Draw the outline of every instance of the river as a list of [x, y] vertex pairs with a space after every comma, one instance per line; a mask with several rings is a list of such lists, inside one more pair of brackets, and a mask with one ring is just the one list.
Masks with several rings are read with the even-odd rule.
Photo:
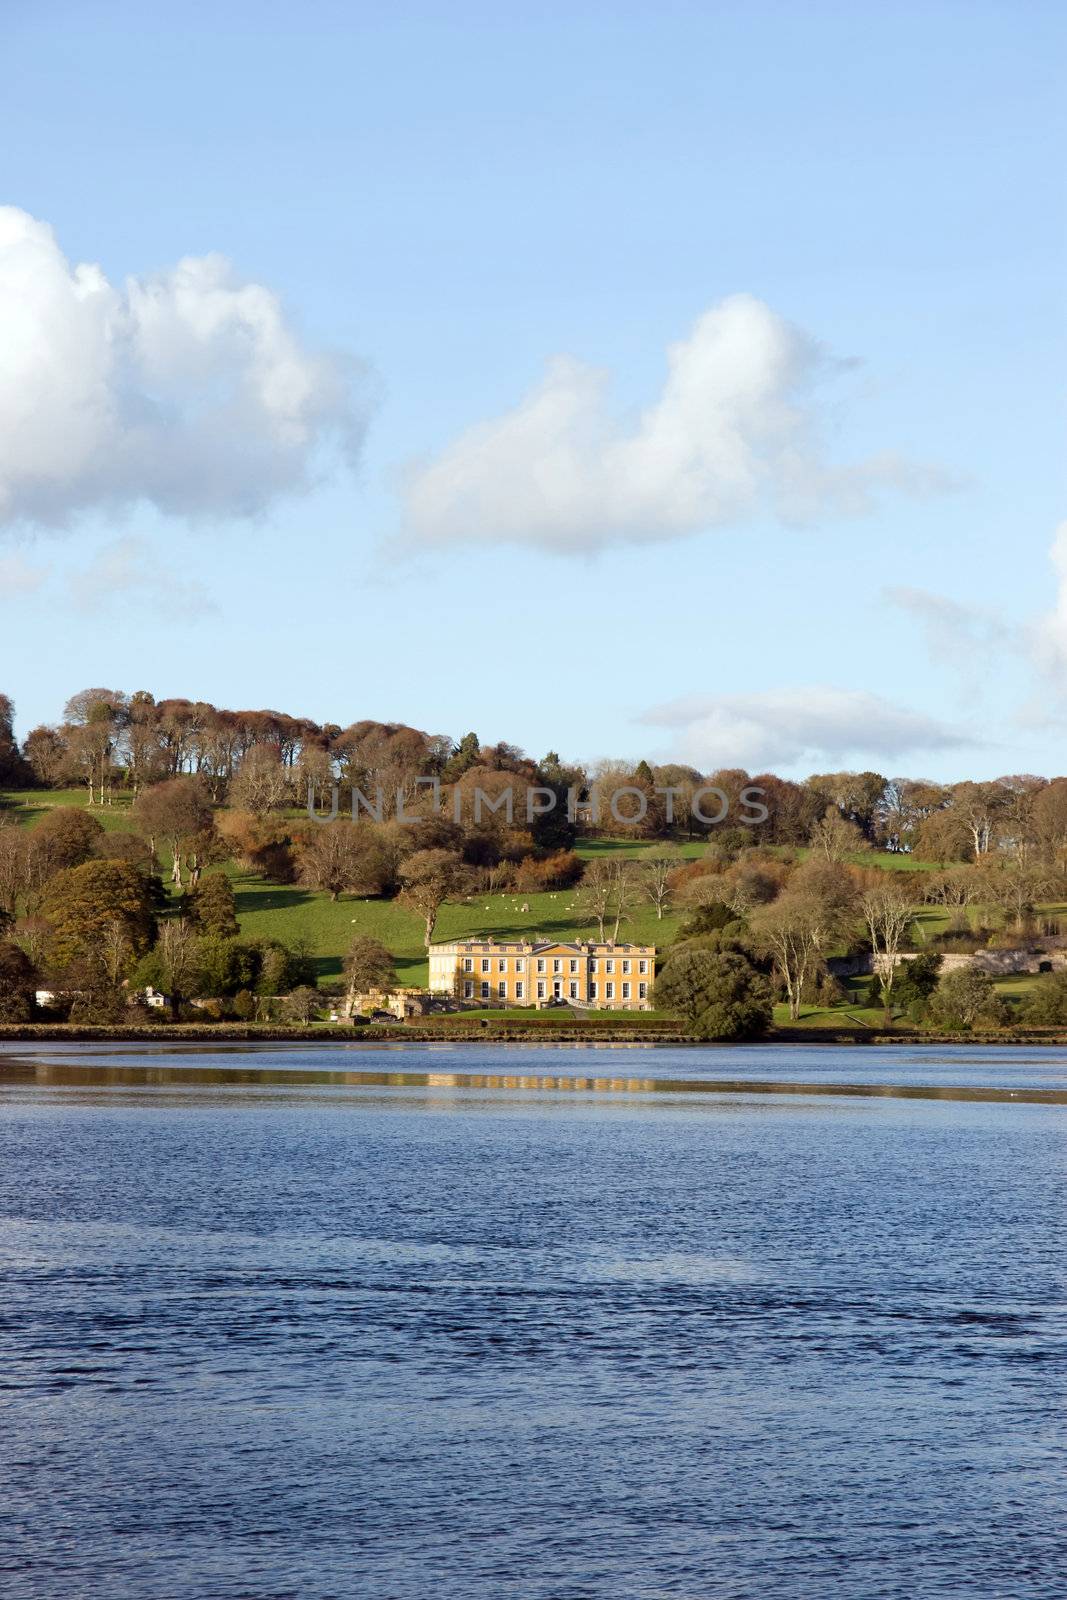
[[26, 1044], [0, 1046], [0, 1468], [0, 1588], [8, 1600], [495, 1600], [934, 1599], [1059, 1600], [1067, 1590], [1064, 1428], [1067, 1304], [1063, 1251], [1067, 1054], [1057, 1050], [953, 1047], [171, 1046]]

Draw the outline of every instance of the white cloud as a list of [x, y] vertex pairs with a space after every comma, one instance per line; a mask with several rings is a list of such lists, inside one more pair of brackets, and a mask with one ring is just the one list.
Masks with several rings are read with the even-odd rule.
[[921, 494], [948, 486], [944, 475], [886, 452], [852, 465], [829, 464], [821, 446], [812, 389], [833, 367], [816, 342], [751, 295], [729, 296], [701, 316], [687, 338], [667, 349], [667, 378], [659, 398], [628, 427], [609, 412], [607, 375], [566, 356], [551, 361], [543, 381], [506, 414], [466, 430], [434, 459], [410, 469], [405, 490], [405, 535], [428, 546], [471, 541], [533, 543], [555, 551], [587, 552], [611, 544], [653, 544], [744, 521], [768, 511], [792, 522], [833, 514], [856, 516], [871, 509], [876, 492], [887, 489]]
[[1050, 556], [1056, 575], [1058, 588], [1056, 602], [1052, 610], [1039, 620], [1033, 632], [1034, 658], [1039, 671], [1062, 685], [1067, 675], [1067, 520], [1057, 526], [1050, 552]]
[[168, 514], [244, 516], [258, 513], [278, 495], [307, 487], [324, 446], [355, 452], [362, 432], [348, 374], [339, 358], [307, 351], [287, 323], [275, 293], [260, 284], [241, 282], [223, 256], [190, 257], [155, 275], [113, 286], [97, 265], [69, 265], [48, 226], [14, 207], [0, 207], [0, 524], [22, 522], [62, 527], [77, 511], [149, 501]]
[[0, 556], [0, 601], [25, 597], [37, 591], [42, 585], [48, 575], [49, 568], [34, 566], [19, 554]]
[[927, 649], [932, 658], [945, 662], [970, 676], [973, 668], [988, 669], [990, 651], [1018, 649], [1020, 641], [1019, 631], [991, 609], [970, 606], [934, 592], [907, 586], [896, 586], [885, 589], [884, 594], [889, 603], [910, 615], [922, 625]]
[[949, 750], [973, 744], [975, 740], [922, 714], [895, 706], [870, 692], [813, 686], [733, 695], [684, 697], [649, 711], [639, 721], [674, 730], [673, 754], [706, 772], [723, 767], [744, 767], [751, 771], [823, 766], [865, 759], [888, 763], [909, 754]]
[[160, 564], [151, 546], [144, 541], [132, 537], [119, 539], [100, 548], [86, 568], [71, 574], [68, 580], [69, 597], [75, 609], [92, 614], [132, 604], [139, 610], [146, 609], [186, 621], [197, 616], [214, 613], [217, 609], [204, 588], [195, 578], [186, 578]]

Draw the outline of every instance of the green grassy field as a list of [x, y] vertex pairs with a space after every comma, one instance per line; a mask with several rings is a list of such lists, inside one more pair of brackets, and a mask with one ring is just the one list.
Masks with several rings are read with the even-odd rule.
[[[320, 981], [339, 978], [344, 951], [357, 934], [376, 938], [394, 953], [401, 983], [423, 987], [429, 979], [421, 919], [391, 900], [342, 898], [332, 903], [327, 896], [298, 887], [272, 885], [254, 875], [230, 867], [240, 925], [246, 936], [277, 938], [289, 944], [302, 941], [317, 961]], [[442, 906], [433, 938], [440, 942], [482, 933], [503, 937], [539, 935], [552, 938], [588, 937], [596, 932], [595, 925], [581, 918], [571, 890], [553, 893], [480, 895]], [[627, 941], [663, 946], [671, 941], [684, 916], [670, 911], [659, 921], [652, 906], [638, 907], [620, 932]]]
[[[31, 826], [49, 810], [65, 807], [86, 809], [86, 790], [80, 787], [60, 790], [30, 790], [10, 791], [0, 794], [0, 816], [6, 811], [19, 825]], [[128, 795], [116, 795], [113, 805], [93, 806], [90, 813], [106, 830], [128, 830], [130, 826], [130, 799]]]

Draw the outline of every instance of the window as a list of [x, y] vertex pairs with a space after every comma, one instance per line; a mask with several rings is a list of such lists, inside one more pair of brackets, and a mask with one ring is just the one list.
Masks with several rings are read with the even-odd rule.
[[537, 998], [541, 999], [545, 998], [546, 986], [544, 981], [538, 981], [537, 986]]
[[507, 969], [507, 963], [506, 958], [498, 958], [498, 972], [505, 973]]
[[605, 998], [610, 1001], [614, 998], [614, 983], [607, 983], [605, 987]]
[[544, 973], [546, 970], [546, 961], [542, 958], [538, 958], [536, 969], [538, 973]]
[[575, 1001], [578, 997], [578, 983], [572, 980], [569, 984], [569, 998]]
[[647, 960], [643, 959], [638, 962], [638, 970], [640, 974], [647, 974], [648, 966]]
[[561, 959], [557, 958], [553, 960], [553, 964], [552, 969], [554, 974], [560, 973], [562, 969], [562, 964]]
[[502, 980], [498, 984], [498, 997], [502, 1000], [506, 999], [506, 989], [507, 991], [506, 981]]
[[647, 983], [641, 982], [638, 986], [638, 998], [643, 1001], [647, 998]]
[[515, 983], [515, 997], [518, 1002], [524, 999], [524, 982], [520, 980]]
[[516, 972], [523, 972], [525, 969], [525, 963], [523, 958], [518, 958], [515, 963]]
[[484, 957], [481, 961], [481, 973], [487, 973], [490, 971], [490, 960]]
[[595, 980], [590, 982], [589, 989], [590, 999], [595, 1001], [597, 998], [597, 983]]
[[606, 959], [606, 971], [609, 973], [613, 973], [615, 969], [615, 964], [613, 959]]
[[463, 972], [473, 972], [473, 959], [467, 956], [463, 961]]
[[622, 963], [622, 972], [625, 974], [629, 974], [631, 969], [631, 964], [628, 959], [624, 959]]
[[630, 996], [631, 986], [627, 981], [622, 984], [622, 1000], [629, 1000]]
[[573, 974], [577, 973], [579, 969], [579, 964], [577, 959], [571, 959], [569, 963], [569, 971]]
[[471, 999], [473, 996], [473, 981], [465, 981], [463, 987], [463, 994], [465, 999]]
[[486, 981], [482, 981], [480, 986], [482, 999], [488, 999], [490, 996], [490, 984]]

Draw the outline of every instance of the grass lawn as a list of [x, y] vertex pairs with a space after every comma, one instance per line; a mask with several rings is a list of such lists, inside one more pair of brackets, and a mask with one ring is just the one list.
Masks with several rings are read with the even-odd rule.
[[[238, 917], [244, 936], [277, 938], [290, 945], [302, 940], [317, 961], [320, 981], [339, 978], [344, 951], [357, 934], [372, 937], [386, 945], [396, 957], [398, 975], [403, 985], [426, 986], [428, 973], [421, 918], [390, 900], [342, 898], [332, 903], [327, 896], [295, 886], [277, 886], [232, 866], [227, 868], [234, 886]], [[596, 927], [580, 919], [571, 892], [481, 895], [442, 906], [434, 936], [437, 943], [481, 933], [504, 937], [539, 935], [558, 939], [595, 936]], [[624, 925], [620, 936], [629, 941], [666, 946], [684, 918], [682, 913], [667, 913], [658, 921], [653, 906], [635, 907], [631, 921]]]
[[639, 859], [643, 857], [654, 858], [665, 853], [678, 856], [686, 861], [699, 859], [707, 853], [707, 841], [698, 839], [669, 841], [636, 839], [630, 835], [610, 838], [579, 839], [574, 846], [575, 853], [585, 861], [607, 858], [614, 859]]
[[68, 807], [86, 811], [107, 830], [128, 830], [130, 826], [130, 796], [116, 794], [113, 805], [86, 807], [87, 790], [83, 786], [61, 790], [19, 790], [0, 793], [0, 816], [7, 812], [19, 825], [31, 826], [49, 811], [57, 808]]
[[854, 1029], [861, 1033], [869, 1029], [881, 1030], [885, 1014], [880, 1007], [875, 1009], [845, 1004], [833, 1007], [801, 1006], [798, 1020], [790, 1020], [788, 1006], [781, 1004], [774, 1007], [773, 1021], [776, 1027], [793, 1028], [830, 1028], [842, 1030]]

